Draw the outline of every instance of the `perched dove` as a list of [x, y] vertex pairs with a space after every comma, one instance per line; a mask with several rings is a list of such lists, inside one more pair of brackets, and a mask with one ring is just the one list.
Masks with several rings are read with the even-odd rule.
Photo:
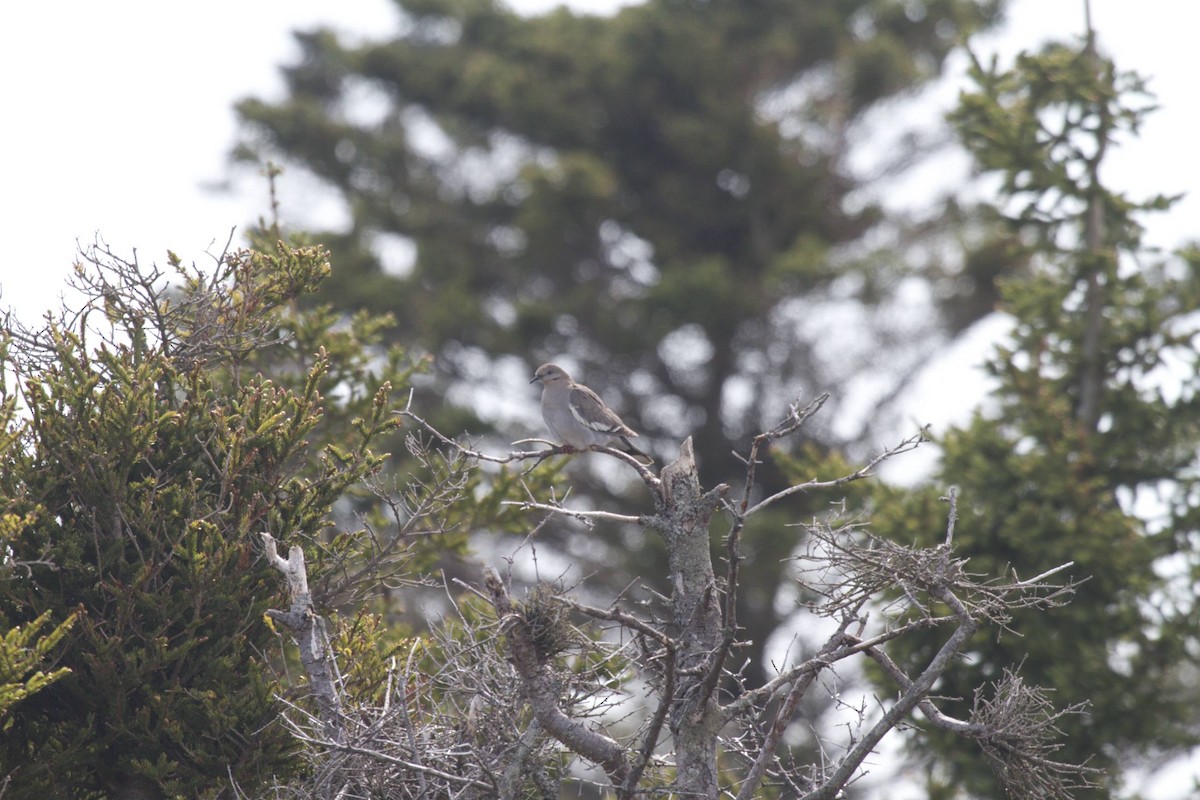
[[543, 389], [541, 406], [544, 419], [551, 432], [566, 447], [576, 449], [587, 449], [593, 445], [609, 445], [614, 438], [625, 444], [625, 452], [645, 458], [650, 458], [631, 444], [628, 439], [639, 435], [627, 426], [604, 402], [596, 393], [584, 385], [574, 382], [567, 372], [555, 364], [547, 363], [538, 368], [530, 383], [541, 382]]

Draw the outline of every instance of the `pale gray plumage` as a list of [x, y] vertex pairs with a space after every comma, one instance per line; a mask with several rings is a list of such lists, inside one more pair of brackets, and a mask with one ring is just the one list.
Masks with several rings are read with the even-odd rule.
[[646, 457], [644, 453], [634, 447], [627, 439], [639, 435], [627, 426], [604, 402], [594, 391], [573, 381], [567, 372], [555, 364], [549, 363], [539, 367], [530, 383], [539, 382], [543, 388], [541, 403], [543, 417], [552, 434], [565, 446], [576, 449], [586, 449], [594, 445], [612, 445], [614, 438], [620, 441], [628, 452]]

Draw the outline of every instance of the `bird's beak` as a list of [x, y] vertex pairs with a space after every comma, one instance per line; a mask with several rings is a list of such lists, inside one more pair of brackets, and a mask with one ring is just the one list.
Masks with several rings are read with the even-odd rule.
[[540, 376], [535, 375], [528, 383], [532, 384], [541, 380]]

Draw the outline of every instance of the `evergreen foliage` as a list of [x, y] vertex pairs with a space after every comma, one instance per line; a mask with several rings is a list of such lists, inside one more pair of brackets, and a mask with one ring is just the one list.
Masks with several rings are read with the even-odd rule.
[[[0, 640], [0, 731], [5, 727], [8, 710], [17, 702], [68, 674], [70, 669], [63, 667], [46, 671], [40, 669], [76, 619], [73, 613], [47, 633], [38, 638], [38, 634], [52, 618], [48, 611], [24, 625], [4, 625], [5, 631]], [[0, 549], [3, 553], [3, 570], [0, 580], [7, 580], [14, 575], [25, 576], [31, 574], [34, 565], [50, 566], [43, 557], [22, 561], [17, 559], [15, 551], [9, 549], [9, 542], [31, 521], [28, 515], [21, 516], [4, 507], [0, 514]], [[4, 395], [0, 400], [0, 455], [19, 445], [20, 440], [14, 420], [16, 409], [15, 398]]]
[[0, 721], [4, 720], [6, 713], [15, 703], [49, 685], [71, 671], [64, 667], [46, 672], [38, 668], [67, 632], [75, 619], [73, 615], [47, 634], [35, 639], [38, 633], [50, 619], [50, 612], [46, 612], [28, 624], [9, 628], [0, 641]]
[[9, 533], [9, 557], [28, 566], [0, 584], [0, 616], [14, 627], [5, 640], [28, 637], [47, 620], [77, 620], [41, 641], [37, 653], [58, 639], [59, 679], [9, 709], [0, 746], [0, 770], [10, 797], [192, 797], [229, 795], [234, 781], [249, 789], [294, 769], [292, 738], [278, 723], [280, 682], [278, 644], [263, 615], [281, 589], [255, 549], [260, 529], [306, 549], [319, 596], [332, 603], [355, 571], [370, 579], [410, 570], [433, 544], [452, 548], [455, 535], [424, 539], [364, 531], [331, 535], [331, 513], [384, 462], [376, 448], [398, 424], [390, 413], [389, 392], [409, 376], [400, 353], [380, 345], [383, 322], [361, 315], [346, 323], [326, 309], [298, 312], [295, 300], [326, 276], [330, 267], [321, 248], [280, 245], [228, 253], [207, 271], [172, 261], [167, 274], [93, 249], [76, 272], [85, 303], [31, 332], [10, 321], [6, 328], [4, 401], [7, 412], [0, 484], [4, 520], [20, 520]]
[[[1069, 560], [1082, 583], [1072, 604], [1045, 615], [1014, 614], [1015, 635], [976, 637], [969, 666], [938, 689], [969, 708], [972, 687], [1018, 659], [1025, 678], [1053, 689], [1059, 704], [1087, 703], [1087, 714], [1063, 721], [1066, 760], [1086, 758], [1109, 771], [1103, 797], [1116, 791], [1123, 768], [1146, 752], [1170, 753], [1196, 743], [1196, 634], [1200, 613], [1190, 586], [1196, 575], [1195, 504], [1200, 428], [1199, 286], [1194, 252], [1166, 260], [1144, 250], [1138, 216], [1170, 206], [1167, 196], [1136, 202], [1101, 181], [1108, 149], [1134, 133], [1150, 109], [1143, 82], [1098, 53], [1091, 33], [1086, 41], [1021, 55], [1010, 69], [974, 62], [974, 88], [965, 94], [953, 120], [981, 168], [1000, 177], [1011, 242], [1031, 254], [1031, 275], [1002, 283], [1003, 307], [1015, 320], [1012, 333], [987, 364], [998, 385], [994, 408], [977, 412], [969, 424], [942, 437], [944, 459], [934, 486], [957, 483], [964, 499], [957, 540], [973, 563], [989, 573], [1008, 564], [1024, 577]], [[920, 738], [932, 798], [1003, 797], [986, 770], [935, 730]], [[929, 542], [938, 536], [937, 493], [932, 487], [923, 494], [882, 498], [875, 521], [879, 533], [895, 541]], [[922, 659], [937, 643], [908, 640], [895, 648], [907, 664]]]

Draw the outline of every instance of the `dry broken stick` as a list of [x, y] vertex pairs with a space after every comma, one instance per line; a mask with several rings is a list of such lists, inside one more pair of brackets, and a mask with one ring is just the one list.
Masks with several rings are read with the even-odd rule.
[[288, 611], [271, 609], [266, 612], [271, 619], [284, 625], [293, 635], [299, 648], [301, 662], [307, 673], [324, 727], [325, 738], [340, 745], [345, 743], [345, 729], [340, 697], [334, 679], [334, 665], [322, 619], [315, 611], [309, 589], [303, 550], [299, 545], [293, 545], [286, 560], [279, 556], [276, 541], [270, 533], [261, 532], [268, 562], [283, 574], [287, 580], [291, 605]]

